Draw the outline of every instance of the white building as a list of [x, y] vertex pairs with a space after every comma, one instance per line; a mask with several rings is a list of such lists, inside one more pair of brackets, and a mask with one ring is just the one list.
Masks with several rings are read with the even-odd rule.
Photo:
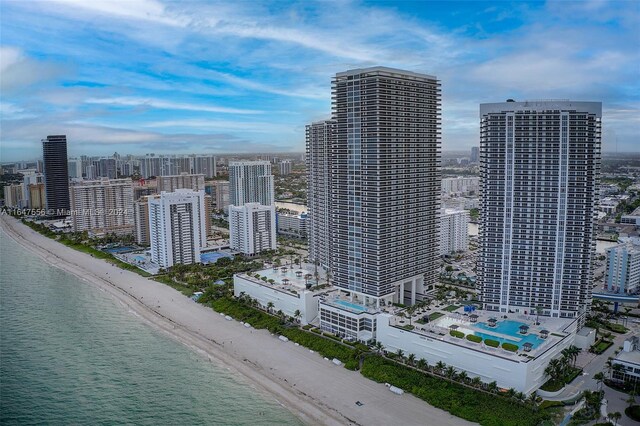
[[72, 221], [72, 228], [74, 232], [90, 231], [95, 234], [112, 233], [132, 233], [134, 224], [133, 217], [133, 187], [130, 179], [104, 179], [79, 181], [70, 186], [70, 213]]
[[204, 190], [197, 191], [186, 189], [178, 189], [171, 193], [163, 192], [159, 195], [149, 197], [148, 205], [149, 213], [149, 229], [152, 261], [163, 268], [169, 268], [176, 264], [191, 264], [200, 262], [201, 248], [206, 245], [205, 214]]
[[195, 174], [202, 174], [206, 178], [215, 178], [217, 174], [216, 165], [216, 159], [214, 156], [204, 155], [196, 156], [191, 158], [193, 163], [192, 168], [192, 172]]
[[22, 208], [27, 207], [24, 205], [26, 201], [24, 198], [23, 189], [23, 184], [13, 184], [9, 185], [5, 185], [4, 188], [5, 205], [9, 207]]
[[441, 215], [440, 240], [440, 255], [447, 255], [456, 252], [464, 251], [468, 250], [469, 238], [468, 232], [469, 216], [469, 211], [444, 209]]
[[277, 234], [297, 238], [306, 238], [308, 230], [308, 215], [305, 213], [295, 213], [276, 212]]
[[473, 195], [478, 194], [479, 190], [479, 177], [456, 177], [454, 178], [443, 178], [441, 183], [442, 193], [450, 195], [454, 194], [457, 195]]
[[595, 252], [595, 235], [594, 222], [600, 166], [601, 128], [601, 102], [546, 101], [518, 102], [508, 101], [503, 103], [482, 104], [480, 108], [481, 126], [480, 170], [482, 191], [480, 232], [480, 252], [478, 258], [478, 281], [484, 309], [507, 313], [543, 308], [543, 315], [568, 318], [583, 317], [590, 308], [593, 277], [592, 262]]
[[613, 379], [624, 382], [629, 382], [637, 383], [640, 379], [640, 340], [638, 336], [632, 336], [624, 341], [623, 349], [611, 362], [613, 366], [620, 365], [621, 369], [616, 368], [612, 369], [612, 375]]
[[292, 169], [292, 164], [291, 160], [284, 160], [280, 162], [280, 175], [285, 176], [291, 173]]
[[229, 205], [229, 214], [230, 248], [249, 256], [257, 254], [265, 250], [274, 250], [277, 248], [275, 206], [271, 205], [266, 206], [258, 203], [247, 203], [241, 206]]
[[[313, 290], [310, 285], [315, 282], [310, 272], [292, 265], [292, 266], [277, 267], [250, 273], [234, 275], [234, 296], [239, 297], [246, 295], [257, 300], [260, 306], [266, 310], [272, 304], [271, 313], [282, 311], [285, 315], [298, 319], [304, 325], [316, 320], [318, 313], [318, 293], [323, 290]], [[296, 310], [301, 315], [296, 318]]]
[[269, 161], [238, 161], [229, 163], [230, 204], [234, 206], [241, 206], [247, 203], [259, 203], [265, 206], [273, 205], [275, 200], [274, 195], [274, 184], [273, 177], [271, 173], [271, 165]]
[[607, 267], [606, 271], [605, 284], [608, 291], [623, 294], [635, 294], [640, 287], [640, 238], [620, 238], [622, 243], [614, 247], [607, 249]]
[[212, 199], [215, 209], [224, 211], [227, 214], [230, 202], [230, 186], [229, 181], [223, 181], [217, 180], [209, 183], [211, 189], [210, 190]]
[[[425, 359], [431, 366], [441, 362], [467, 373], [470, 378], [478, 377], [485, 383], [496, 381], [498, 386], [505, 389], [513, 388], [517, 391], [529, 394], [537, 389], [548, 380], [544, 371], [550, 360], [560, 356], [562, 350], [574, 344], [577, 320], [566, 320], [548, 331], [553, 331], [536, 347], [525, 350], [522, 344], [516, 353], [509, 351], [500, 346], [494, 348], [482, 342], [476, 343], [464, 338], [456, 338], [450, 335], [448, 326], [441, 327], [415, 324], [413, 329], [407, 329], [408, 321], [388, 314], [380, 314], [377, 319], [377, 341], [382, 343], [387, 352], [397, 352], [400, 348], [406, 355], [413, 354], [416, 360]], [[474, 328], [466, 321], [452, 319], [464, 335], [475, 334]], [[449, 317], [442, 317], [440, 321], [448, 321]]]
[[640, 227], [640, 207], [636, 208], [631, 214], [621, 216], [621, 223], [624, 224], [631, 224], [637, 226], [635, 227]]

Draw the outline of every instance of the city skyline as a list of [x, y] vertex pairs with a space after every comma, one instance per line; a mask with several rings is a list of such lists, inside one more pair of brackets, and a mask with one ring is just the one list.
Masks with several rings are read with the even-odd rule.
[[[5, 162], [37, 157], [39, 140], [47, 134], [67, 134], [70, 155], [107, 155], [117, 151], [138, 155], [148, 152], [184, 153], [201, 151], [214, 154], [304, 151], [305, 124], [328, 118], [330, 76], [343, 69], [382, 65], [438, 75], [444, 86], [442, 151], [466, 151], [478, 144], [479, 103], [511, 98], [521, 101], [550, 97], [603, 102], [603, 152], [638, 151], [639, 105], [637, 71], [639, 36], [634, 33], [640, 14], [634, 2], [464, 3], [412, 2], [338, 3], [328, 7], [322, 3], [165, 4], [154, 1], [89, 3], [69, 0], [57, 2], [2, 2], [1, 63], [3, 100], [0, 109], [2, 118], [0, 155]], [[342, 21], [334, 16], [359, 17]]]

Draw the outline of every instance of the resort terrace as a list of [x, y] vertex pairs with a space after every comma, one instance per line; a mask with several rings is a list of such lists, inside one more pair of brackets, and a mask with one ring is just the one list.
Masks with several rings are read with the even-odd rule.
[[293, 294], [298, 294], [306, 290], [314, 292], [320, 292], [321, 290], [317, 290], [313, 288], [315, 281], [311, 272], [292, 265], [294, 267], [288, 266], [276, 266], [258, 271], [239, 274], [238, 275], [248, 280], [259, 284], [268, 287], [281, 291]]
[[[575, 319], [539, 317], [536, 325], [536, 315], [506, 314], [488, 311], [475, 310], [466, 312], [462, 306], [450, 312], [445, 309], [434, 309], [420, 308], [411, 314], [405, 309], [391, 317], [389, 325], [411, 332], [497, 356], [523, 362], [527, 362], [542, 354], [569, 336], [575, 327]], [[503, 347], [505, 343], [510, 350]]]

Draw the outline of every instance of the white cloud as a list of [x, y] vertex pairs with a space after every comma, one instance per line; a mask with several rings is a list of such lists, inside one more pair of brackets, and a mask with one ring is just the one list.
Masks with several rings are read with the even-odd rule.
[[158, 109], [175, 110], [183, 110], [218, 113], [239, 114], [261, 114], [263, 111], [247, 109], [242, 109], [217, 106], [188, 103], [183, 103], [166, 101], [159, 99], [129, 97], [115, 97], [111, 98], [87, 98], [84, 103], [93, 104], [124, 106], [132, 106], [149, 107]]

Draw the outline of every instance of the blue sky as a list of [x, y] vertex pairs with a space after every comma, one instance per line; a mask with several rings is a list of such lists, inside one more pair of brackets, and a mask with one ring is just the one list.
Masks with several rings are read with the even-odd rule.
[[302, 151], [304, 147], [304, 124], [330, 116], [330, 81], [335, 72], [381, 64], [435, 75], [443, 82], [443, 150], [466, 150], [478, 143], [478, 103], [518, 99], [571, 99], [603, 102], [603, 150], [618, 151], [640, 151], [640, 1], [465, 2], [385, 1], [260, 2], [256, 1], [198, 2], [67, 0], [54, 1], [0, 0], [0, 144], [0, 161], [35, 158], [41, 154], [39, 140], [49, 134], [68, 134], [70, 155], [104, 155], [114, 153], [208, 153]]

